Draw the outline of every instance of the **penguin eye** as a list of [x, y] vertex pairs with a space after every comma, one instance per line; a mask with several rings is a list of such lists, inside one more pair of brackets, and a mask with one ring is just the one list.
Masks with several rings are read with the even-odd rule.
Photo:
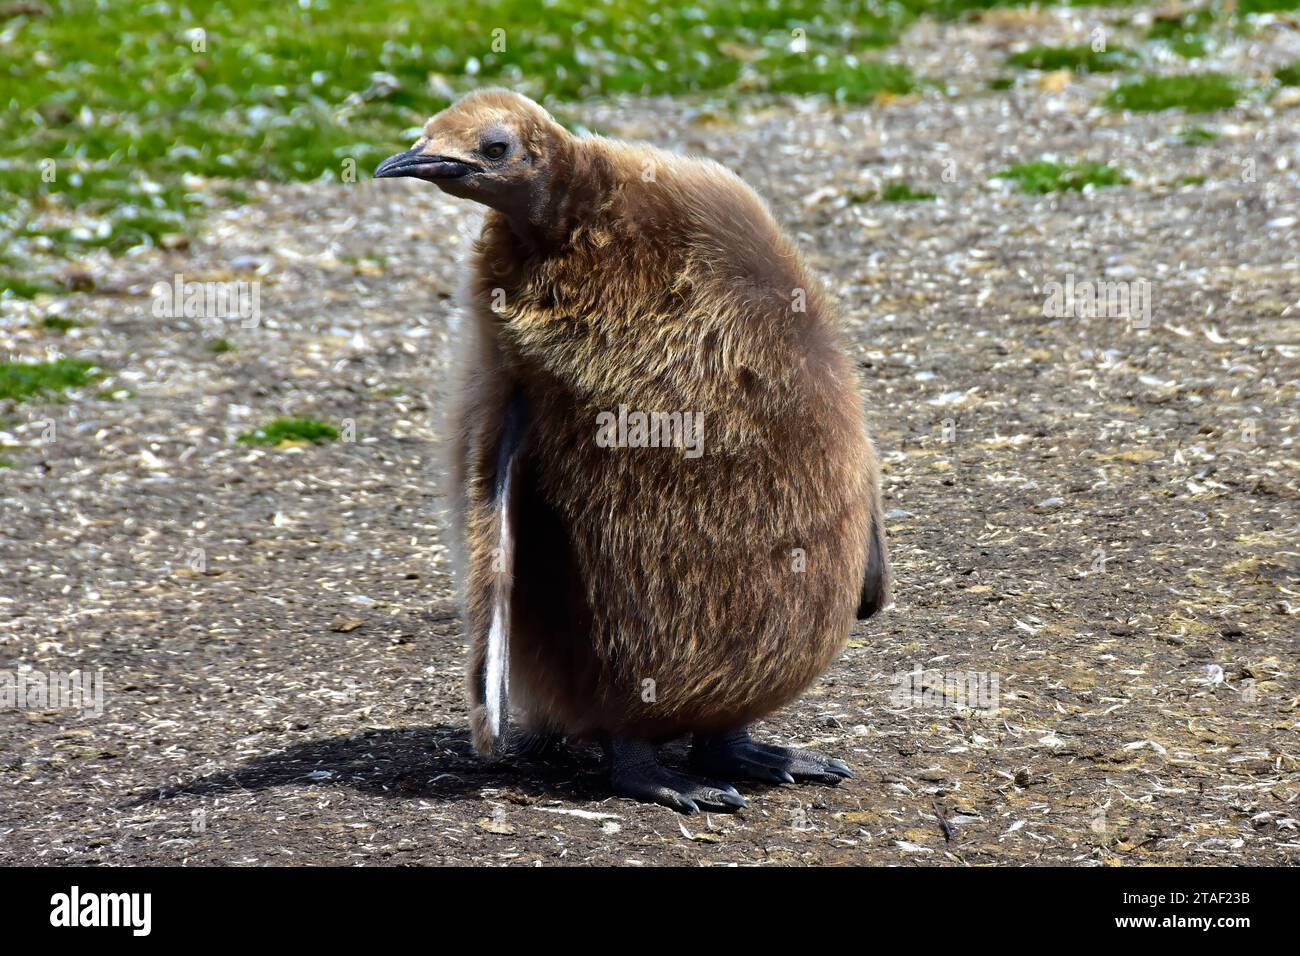
[[504, 156], [508, 149], [507, 143], [498, 142], [489, 144], [483, 148], [482, 152], [487, 157], [491, 159], [498, 159]]

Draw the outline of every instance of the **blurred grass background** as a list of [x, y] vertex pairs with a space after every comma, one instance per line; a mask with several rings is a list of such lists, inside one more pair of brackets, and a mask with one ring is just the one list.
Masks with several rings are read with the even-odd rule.
[[[0, 271], [0, 296], [41, 292], [10, 248], [13, 240], [42, 253], [65, 257], [95, 246], [119, 252], [184, 231], [207, 203], [247, 200], [238, 180], [294, 181], [367, 175], [374, 164], [413, 136], [426, 117], [469, 88], [498, 83], [556, 102], [609, 94], [818, 94], [853, 103], [908, 93], [926, 82], [901, 65], [881, 62], [878, 55], [920, 16], [959, 17], [1013, 0], [702, 0], [662, 4], [643, 0], [476, 0], [471, 4], [405, 0], [356, 4], [333, 0], [137, 3], [124, 0], [0, 1]], [[1102, 56], [1081, 48], [1040, 48], [1022, 53], [1009, 68], [1127, 71], [1129, 86], [1107, 104], [1121, 109], [1219, 109], [1231, 104], [1235, 88], [1229, 78], [1166, 91], [1163, 79], [1137, 76], [1142, 57], [1126, 48]], [[1216, 28], [1234, 29], [1253, 13], [1297, 8], [1300, 0], [1236, 0], [1235, 7], [1209, 2], [1156, 22], [1142, 43], [1167, 45], [1183, 56], [1202, 56]], [[223, 186], [198, 190], [192, 177], [218, 178]]]

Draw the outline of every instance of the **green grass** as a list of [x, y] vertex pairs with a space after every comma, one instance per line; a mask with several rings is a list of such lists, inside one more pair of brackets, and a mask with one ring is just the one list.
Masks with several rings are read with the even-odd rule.
[[1044, 46], [1032, 47], [1008, 58], [1007, 63], [1016, 67], [1047, 71], [1067, 70], [1092, 73], [1109, 72], [1131, 68], [1137, 61], [1136, 55], [1130, 50], [1120, 47], [1113, 47], [1100, 53], [1088, 45], [1049, 47]]
[[857, 60], [851, 56], [834, 59], [817, 56], [810, 70], [809, 54], [787, 54], [765, 62], [758, 87], [767, 92], [778, 93], [827, 95], [844, 102], [870, 102], [882, 93], [901, 95], [914, 91], [917, 84], [909, 69], [905, 66]]
[[[8, 17], [0, 87], [0, 239], [33, 239], [65, 257], [100, 247], [117, 252], [186, 232], [211, 201], [248, 202], [248, 192], [234, 186], [197, 190], [187, 176], [237, 180], [341, 180], [348, 161], [361, 179], [383, 158], [414, 139], [413, 131], [457, 94], [490, 84], [506, 85], [542, 99], [573, 100], [595, 95], [750, 91], [825, 95], [864, 103], [880, 93], [908, 93], [915, 82], [904, 67], [875, 63], [870, 52], [894, 42], [906, 26], [926, 10], [951, 15], [995, 0], [953, 5], [926, 0], [713, 0], [647, 5], [638, 0], [489, 0], [432, 6], [425, 0], [354, 4], [331, 0], [287, 4], [232, 0], [193, 0], [181, 6], [120, 0], [46, 0], [51, 14]], [[93, 219], [85, 228], [53, 227], [40, 213], [74, 208]], [[806, 53], [790, 50], [796, 28], [806, 36]]]
[[879, 197], [882, 201], [891, 202], [929, 201], [936, 199], [936, 193], [917, 190], [905, 183], [896, 182], [887, 184], [881, 191]]
[[36, 326], [45, 331], [64, 334], [74, 328], [84, 327], [85, 323], [62, 316], [51, 315], [42, 317]]
[[0, 299], [9, 298], [32, 299], [41, 294], [56, 294], [64, 291], [62, 286], [54, 283], [38, 280], [32, 280], [9, 274], [0, 273]]
[[1104, 97], [1103, 104], [1112, 110], [1157, 111], [1178, 109], [1191, 113], [1210, 112], [1230, 108], [1236, 104], [1243, 92], [1238, 79], [1224, 74], [1212, 72], [1174, 76], [1146, 76], [1121, 84]]
[[1204, 35], [1190, 33], [1168, 39], [1167, 43], [1170, 49], [1179, 56], [1188, 59], [1199, 59], [1205, 57], [1208, 52], [1208, 41]]
[[207, 342], [207, 349], [211, 354], [218, 355], [225, 354], [233, 351], [235, 347], [228, 339], [222, 337]]
[[1274, 74], [1275, 79], [1283, 86], [1300, 86], [1300, 60], [1285, 67], [1278, 69]]
[[889, 202], [929, 201], [936, 199], [936, 193], [916, 190], [909, 185], [901, 182], [892, 182], [885, 185], [880, 189], [868, 192], [856, 192], [848, 194], [850, 201], [856, 204], [880, 201]]
[[1129, 182], [1129, 178], [1123, 171], [1105, 164], [1086, 162], [1062, 165], [1048, 159], [1018, 164], [1000, 172], [994, 178], [1008, 179], [1016, 183], [1021, 191], [1027, 194], [1038, 195], [1063, 191], [1083, 191], [1086, 187], [1101, 188], [1123, 185]]
[[1199, 126], [1182, 128], [1176, 132], [1173, 137], [1175, 143], [1184, 146], [1195, 146], [1215, 141], [1221, 138], [1222, 134], [1218, 131]]
[[60, 392], [68, 388], [84, 386], [97, 377], [98, 370], [92, 363], [74, 359], [62, 358], [52, 362], [40, 363], [0, 363], [0, 400], [23, 401]]
[[[1040, 6], [1047, 6], [1039, 0], [918, 0], [903, 0], [903, 5], [910, 9], [932, 14], [942, 19], [948, 19], [981, 12], [993, 8]], [[1126, 7], [1142, 5], [1146, 0], [1061, 0], [1051, 5], [1065, 7]]]
[[1179, 55], [1185, 58], [1198, 58], [1206, 55], [1208, 46], [1208, 33], [1215, 24], [1216, 16], [1215, 11], [1209, 7], [1202, 7], [1190, 11], [1159, 17], [1154, 20], [1146, 35], [1148, 40], [1163, 42]]
[[1239, 15], [1293, 11], [1300, 9], [1300, 0], [1239, 0], [1237, 8]]
[[236, 441], [246, 444], [269, 446], [275, 446], [285, 441], [306, 441], [314, 443], [322, 443], [337, 440], [340, 434], [335, 428], [323, 422], [308, 418], [278, 418], [253, 431], [239, 436]]
[[[902, 67], [874, 58], [920, 16], [957, 17], [997, 6], [1022, 6], [1024, 0], [690, 0], [648, 4], [641, 0], [500, 0], [432, 4], [427, 0], [265, 2], [250, 0], [187, 0], [186, 4], [140, 3], [135, 0], [43, 0], [49, 14], [18, 14], [0, 20], [0, 249], [15, 247], [74, 258], [99, 247], [115, 253], [189, 236], [210, 204], [251, 202], [247, 181], [343, 180], [347, 163], [361, 180], [384, 157], [409, 144], [425, 119], [461, 92], [491, 84], [509, 86], [547, 102], [616, 94], [661, 95], [706, 94], [728, 100], [747, 93], [821, 95], [852, 103], [913, 91], [924, 82]], [[1071, 69], [1109, 70], [1129, 54], [1039, 51], [1044, 70], [1064, 55]], [[29, 297], [50, 289], [11, 272], [4, 295]], [[1241, 10], [1292, 9], [1300, 0], [1241, 0]], [[791, 49], [795, 29], [806, 36], [806, 52]]]

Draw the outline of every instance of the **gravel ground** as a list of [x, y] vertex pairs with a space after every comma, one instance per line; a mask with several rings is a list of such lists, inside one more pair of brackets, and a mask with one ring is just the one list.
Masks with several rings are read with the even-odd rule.
[[[743, 814], [689, 818], [608, 796], [594, 751], [578, 747], [564, 760], [488, 766], [470, 753], [461, 680], [464, 653], [439, 517], [437, 423], [450, 299], [476, 219], [471, 209], [415, 182], [252, 186], [253, 204], [215, 212], [189, 247], [75, 264], [94, 290], [5, 306], [0, 336], [8, 354], [37, 360], [51, 350], [100, 362], [107, 377], [61, 402], [1, 408], [0, 436], [16, 466], [0, 472], [0, 670], [104, 671], [103, 714], [0, 708], [0, 863], [95, 864], [1174, 864], [1294, 863], [1298, 859], [1297, 498], [1298, 123], [1295, 97], [1202, 118], [1113, 115], [1091, 106], [1114, 78], [1029, 77], [1011, 92], [985, 89], [1013, 44], [1078, 39], [1090, 25], [1063, 14], [994, 13], [975, 24], [917, 27], [891, 54], [949, 86], [851, 111], [788, 100], [739, 109], [671, 99], [574, 104], [567, 111], [594, 129], [715, 157], [763, 192], [841, 303], [883, 456], [897, 605], [858, 630], [841, 658], [801, 701], [760, 727], [764, 739], [815, 746], [850, 761], [858, 776], [839, 788], [742, 786], [752, 804]], [[261, 322], [154, 316], [150, 288], [179, 272], [188, 281], [260, 279]], [[1112, 161], [1133, 175], [1128, 187], [1033, 198], [988, 179], [1007, 165], [1045, 155]], [[1149, 319], [1044, 312], [1051, 285], [1072, 279], [1149, 289]], [[257, 449], [233, 439], [276, 415], [306, 415], [356, 427], [333, 445]], [[1226, 50], [1223, 65], [1242, 74], [1296, 58], [1299, 33], [1279, 28]], [[853, 202], [854, 196], [896, 179], [939, 194], [935, 202]], [[88, 323], [60, 338], [28, 328], [33, 316], [61, 313]], [[954, 695], [953, 677], [972, 673], [998, 685], [990, 701]], [[1198, 121], [1225, 134], [1203, 146], [1175, 146], [1170, 133]]]

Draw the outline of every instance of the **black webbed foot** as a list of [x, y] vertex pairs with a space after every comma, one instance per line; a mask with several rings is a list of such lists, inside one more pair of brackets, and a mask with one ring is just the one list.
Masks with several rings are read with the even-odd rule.
[[655, 803], [683, 813], [692, 814], [700, 811], [731, 812], [748, 806], [743, 797], [728, 784], [691, 777], [662, 767], [657, 761], [655, 747], [647, 742], [614, 739], [606, 747], [610, 760], [610, 781], [615, 794], [646, 802]]
[[692, 769], [726, 779], [745, 779], [777, 783], [814, 782], [833, 786], [853, 775], [848, 765], [841, 761], [812, 751], [757, 743], [750, 738], [747, 729], [742, 729], [731, 733], [716, 735], [695, 734], [691, 748], [690, 765]]

